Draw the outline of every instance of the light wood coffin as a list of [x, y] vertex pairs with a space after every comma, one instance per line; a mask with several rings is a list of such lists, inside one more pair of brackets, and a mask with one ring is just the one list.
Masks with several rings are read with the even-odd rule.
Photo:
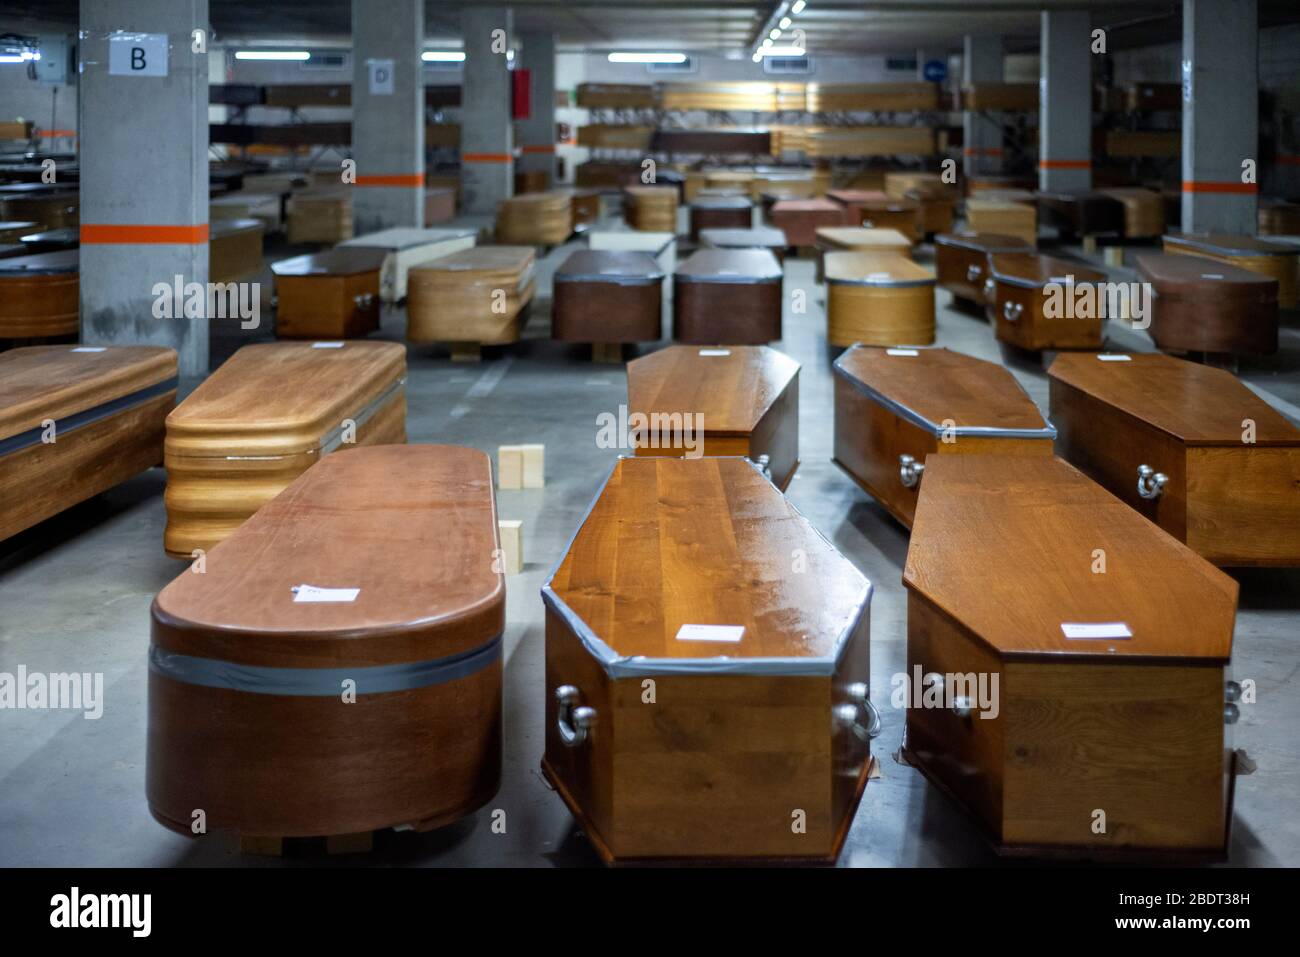
[[195, 549], [209, 550], [322, 457], [344, 447], [405, 443], [405, 348], [400, 344], [381, 341], [259, 343], [241, 348], [168, 415], [165, 460], [167, 469], [165, 550], [173, 557], [191, 558]]
[[1145, 253], [1135, 258], [1135, 267], [1140, 280], [1151, 285], [1149, 333], [1159, 348], [1166, 351], [1272, 354], [1278, 349], [1278, 282], [1273, 278], [1221, 262], [1207, 262], [1199, 257], [1160, 253]]
[[626, 222], [634, 229], [653, 232], [677, 233], [678, 189], [668, 186], [634, 186], [623, 189], [623, 201]]
[[79, 249], [14, 257], [0, 260], [0, 339], [70, 336], [79, 333]]
[[770, 217], [771, 225], [784, 231], [791, 246], [810, 247], [815, 244], [818, 228], [842, 226], [846, 223], [844, 206], [829, 199], [805, 199], [801, 200], [780, 200], [772, 206]]
[[345, 248], [381, 249], [384, 254], [379, 277], [379, 295], [385, 302], [398, 302], [407, 297], [408, 272], [414, 266], [474, 247], [478, 236], [473, 229], [439, 229], [399, 227], [379, 231], [345, 241], [339, 246]]
[[1123, 232], [1126, 238], [1153, 238], [1163, 234], [1165, 227], [1164, 204], [1161, 193], [1150, 189], [1114, 187], [1097, 190], [1102, 194], [1119, 201], [1124, 209], [1124, 221]]
[[483, 246], [451, 254], [411, 269], [408, 274], [408, 340], [412, 342], [458, 342], [503, 343], [518, 341], [522, 327], [525, 310], [535, 292], [534, 249], [524, 246]]
[[291, 244], [312, 243], [331, 245], [353, 237], [352, 193], [339, 189], [323, 189], [298, 192], [288, 200], [287, 238]]
[[1236, 718], [1224, 672], [1231, 653], [1238, 584], [1062, 461], [1051, 456], [929, 456], [903, 578], [908, 591], [908, 665], [907, 756], [927, 778], [972, 813], [1001, 853], [1107, 859], [1181, 853], [1212, 858], [1224, 856], [1231, 811], [1233, 753], [1224, 721]]
[[985, 283], [989, 281], [989, 257], [994, 253], [1032, 252], [1033, 248], [1022, 238], [1008, 235], [977, 233], [949, 233], [936, 236], [934, 241], [937, 284], [959, 298], [981, 305], [985, 302]]
[[1291, 236], [1300, 235], [1300, 203], [1268, 200], [1260, 200], [1257, 212], [1257, 227], [1260, 235], [1272, 235]]
[[16, 348], [0, 354], [0, 541], [7, 538], [162, 462], [164, 420], [175, 404], [177, 381], [176, 351], [161, 347], [129, 346], [96, 347], [63, 345]]
[[[651, 458], [620, 458], [542, 593], [546, 608], [546, 740], [542, 769], [606, 863], [684, 860], [832, 861], [837, 857], [867, 781], [877, 711], [869, 699], [869, 584], [748, 461], [742, 458]], [[791, 573], [791, 556], [802, 557], [800, 573]]]
[[649, 253], [579, 250], [570, 255], [553, 275], [552, 337], [557, 340], [596, 343], [648, 342], [661, 339], [662, 292], [665, 275]]
[[855, 345], [835, 360], [834, 461], [902, 524], [911, 529], [928, 455], [1052, 455], [1055, 431], [1006, 367], [942, 348], [877, 348]]
[[379, 328], [380, 299], [380, 270], [386, 255], [384, 251], [372, 248], [349, 248], [341, 246], [318, 253], [296, 257], [271, 264], [277, 292], [276, 333], [279, 338], [309, 338], [332, 339], [361, 338]]
[[251, 280], [259, 274], [264, 267], [263, 255], [264, 223], [255, 219], [236, 219], [211, 222], [209, 229], [209, 281], [215, 283], [227, 283]]
[[572, 213], [570, 196], [564, 191], [527, 192], [505, 200], [499, 205], [496, 223], [496, 242], [507, 245], [527, 245], [550, 246], [562, 244], [572, 233]]
[[636, 230], [593, 230], [587, 234], [588, 247], [593, 250], [636, 251], [648, 253], [654, 256], [665, 275], [672, 275], [676, 267], [676, 235], [671, 232], [648, 232]]
[[831, 346], [847, 346], [859, 342], [871, 345], [928, 344], [933, 342], [935, 333], [934, 274], [905, 256], [889, 253], [833, 252], [824, 256], [826, 288], [827, 340]]
[[913, 243], [898, 230], [888, 229], [840, 226], [836, 227], [822, 227], [816, 230], [814, 247], [817, 252], [815, 280], [820, 283], [824, 281], [824, 261], [826, 253], [834, 251], [849, 251], [879, 253], [893, 253], [912, 259]]
[[[501, 768], [504, 581], [490, 558], [499, 548], [490, 461], [481, 451], [458, 447], [389, 445], [341, 452], [309, 470], [206, 556], [203, 574], [186, 570], [161, 591], [152, 606], [146, 783], [150, 811], [161, 824], [190, 835], [194, 808], [204, 809], [208, 829], [253, 837], [341, 836], [395, 826], [426, 830], [444, 825], [484, 805], [497, 791]], [[352, 601], [307, 602], [311, 588], [358, 589]]]
[[741, 250], [701, 249], [678, 266], [674, 278], [673, 338], [680, 342], [700, 344], [762, 344], [780, 339], [782, 334], [782, 267], [772, 254], [764, 250], [748, 249]]
[[209, 218], [211, 223], [254, 219], [262, 223], [266, 232], [279, 232], [284, 226], [281, 219], [281, 199], [279, 193], [263, 192], [244, 192], [240, 191], [211, 198], [209, 204]]
[[1097, 285], [1106, 281], [1106, 275], [1079, 263], [1038, 254], [1014, 253], [996, 253], [989, 257], [993, 287], [987, 297], [997, 339], [1025, 350], [1066, 349], [1097, 349], [1101, 347], [1105, 299]]
[[1300, 246], [1259, 239], [1248, 236], [1215, 233], [1203, 234], [1172, 233], [1163, 237], [1164, 252], [1201, 256], [1277, 279], [1279, 287], [1278, 302], [1281, 309], [1294, 309], [1297, 305], [1297, 286], [1300, 267]]
[[1037, 246], [1037, 210], [1033, 204], [1016, 201], [980, 198], [967, 200], [965, 205], [967, 230], [971, 232], [1010, 235], [1020, 238], [1030, 246]]
[[[638, 456], [744, 456], [759, 465], [784, 492], [798, 467], [798, 362], [767, 346], [738, 346], [718, 347], [672, 346], [628, 363], [628, 420], [639, 427], [632, 436]], [[645, 418], [633, 422], [635, 414]]]
[[1058, 452], [1107, 489], [1208, 560], [1221, 566], [1300, 565], [1300, 432], [1229, 372], [1159, 354], [1129, 355], [1062, 354], [1050, 366], [1051, 416], [1059, 431]]

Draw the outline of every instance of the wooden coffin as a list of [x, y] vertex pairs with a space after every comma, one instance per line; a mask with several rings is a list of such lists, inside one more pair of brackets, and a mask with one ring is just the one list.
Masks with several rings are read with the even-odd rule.
[[380, 327], [380, 270], [386, 256], [384, 249], [341, 247], [296, 257], [271, 264], [277, 296], [276, 335], [281, 338], [347, 339], [364, 337]]
[[762, 344], [780, 339], [782, 334], [782, 267], [771, 254], [763, 250], [735, 250], [701, 249], [678, 266], [674, 278], [673, 339], [680, 342], [699, 344]]
[[797, 149], [810, 158], [910, 156], [932, 156], [936, 151], [935, 131], [928, 126], [916, 125], [837, 126], [801, 126]]
[[[194, 808], [203, 808], [208, 830], [262, 838], [353, 835], [396, 826], [429, 831], [481, 807], [499, 788], [502, 744], [502, 641], [505, 601], [504, 579], [489, 558], [499, 549], [490, 460], [482, 451], [451, 446], [387, 445], [341, 452], [305, 473], [206, 556], [203, 574], [184, 571], [159, 593], [151, 608], [146, 786], [150, 812], [165, 827], [190, 835]], [[335, 591], [324, 601], [319, 589], [357, 589], [351, 600]]]
[[771, 225], [784, 231], [791, 246], [812, 247], [816, 241], [817, 230], [823, 227], [843, 226], [846, 222], [844, 206], [829, 199], [805, 199], [801, 200], [781, 200], [772, 206], [770, 216]]
[[908, 690], [906, 756], [936, 785], [972, 813], [1000, 853], [1107, 859], [1163, 854], [1223, 858], [1231, 816], [1233, 754], [1224, 723], [1236, 718], [1224, 672], [1231, 653], [1238, 585], [1058, 458], [930, 455], [926, 464], [903, 580], [908, 590]]
[[1033, 247], [1020, 237], [1008, 235], [981, 233], [947, 233], [936, 236], [934, 241], [937, 284], [957, 297], [982, 305], [985, 301], [985, 284], [989, 279], [989, 256], [998, 253], [1032, 253]]
[[628, 363], [628, 410], [630, 433], [637, 456], [745, 456], [760, 467], [783, 492], [787, 488], [798, 466], [798, 362], [767, 346], [735, 346], [723, 347], [671, 346]]
[[641, 171], [638, 164], [632, 161], [590, 160], [584, 163], [576, 164], [574, 172], [574, 181], [576, 186], [581, 187], [618, 190], [630, 182], [637, 182]]
[[426, 228], [450, 221], [456, 217], [457, 194], [456, 189], [451, 187], [435, 188], [426, 184], [424, 195], [424, 207], [423, 224]]
[[864, 112], [931, 111], [939, 108], [938, 84], [924, 82], [902, 83], [830, 84], [809, 83], [805, 88], [806, 108], [809, 112], [835, 112], [858, 111]]
[[717, 196], [703, 195], [696, 198], [690, 206], [690, 235], [692, 240], [698, 243], [701, 229], [748, 229], [753, 221], [753, 207], [751, 201], [745, 196]]
[[215, 283], [228, 283], [249, 280], [259, 274], [264, 267], [263, 255], [264, 223], [255, 219], [237, 219], [211, 222], [209, 228], [209, 281]]
[[163, 461], [164, 420], [175, 404], [177, 381], [177, 354], [164, 347], [126, 346], [91, 347], [62, 345], [16, 348], [0, 354], [0, 540], [8, 538]]
[[903, 200], [919, 204], [919, 231], [922, 238], [952, 230], [955, 214], [955, 198], [951, 195], [933, 193], [926, 189], [911, 189], [905, 196]]
[[601, 193], [597, 190], [583, 188], [562, 191], [568, 196], [570, 203], [572, 230], [577, 231], [585, 229], [595, 224], [600, 218], [602, 214], [602, 204]]
[[834, 252], [824, 255], [826, 287], [827, 341], [832, 346], [848, 346], [858, 342], [873, 345], [918, 344], [925, 345], [933, 342], [935, 333], [934, 274], [902, 255], [887, 253]]
[[767, 129], [728, 127], [700, 128], [661, 127], [656, 129], [651, 145], [651, 150], [656, 153], [714, 156], [723, 155], [767, 156], [772, 153], [771, 134]]
[[613, 250], [645, 252], [653, 256], [666, 276], [672, 275], [676, 267], [676, 237], [674, 232], [661, 232], [594, 230], [587, 234], [588, 246], [593, 250]]
[[73, 249], [79, 246], [80, 240], [80, 231], [78, 227], [60, 227], [62, 228], [35, 231], [24, 235], [20, 238], [20, 243], [28, 254], [59, 251]]
[[583, 109], [650, 109], [656, 106], [655, 89], [653, 85], [594, 83], [582, 83], [577, 85], [576, 94], [576, 105]]
[[905, 527], [912, 527], [927, 455], [1052, 455], [1055, 431], [1006, 367], [942, 348], [878, 348], [856, 345], [835, 360], [834, 462]]
[[861, 221], [850, 223], [867, 228], [894, 229], [913, 242], [918, 242], [923, 236], [923, 212], [921, 203], [911, 199], [892, 200], [887, 198], [879, 200], [868, 200], [857, 204], [855, 215], [861, 217]]
[[562, 244], [572, 234], [572, 215], [570, 198], [566, 193], [559, 191], [525, 193], [503, 201], [498, 208], [496, 224], [496, 241], [501, 244], [551, 246]]
[[260, 192], [256, 193], [239, 191], [211, 198], [209, 202], [209, 220], [214, 224], [218, 222], [254, 219], [262, 223], [266, 232], [279, 232], [284, 226], [281, 217], [281, 194], [274, 192]]
[[379, 276], [379, 295], [385, 302], [398, 302], [406, 298], [409, 271], [414, 266], [474, 247], [477, 237], [476, 231], [471, 229], [423, 229], [398, 227], [383, 230], [350, 239], [340, 244], [341, 248], [356, 248], [378, 250], [383, 253]]
[[555, 272], [553, 279], [552, 337], [557, 340], [596, 343], [650, 342], [661, 339], [662, 290], [665, 274], [652, 256], [643, 252], [627, 252], [580, 250], [571, 254]]
[[862, 211], [862, 204], [888, 199], [883, 190], [869, 189], [842, 188], [828, 190], [825, 198], [840, 205], [843, 212], [841, 223], [832, 225], [845, 225], [849, 227], [862, 227], [865, 216]]
[[704, 247], [722, 249], [761, 249], [770, 252], [779, 262], [783, 260], [786, 249], [789, 244], [783, 230], [766, 226], [759, 226], [750, 228], [728, 228], [702, 229], [699, 234], [699, 240]]
[[[542, 770], [606, 863], [695, 859], [730, 861], [833, 861], [838, 855], [866, 784], [879, 714], [869, 699], [869, 584], [750, 462], [742, 458], [620, 458], [542, 593], [546, 608], [546, 739]], [[805, 559], [804, 573], [790, 574], [791, 555]], [[653, 688], [653, 704], [643, 703], [647, 688]]]
[[210, 550], [323, 456], [344, 447], [405, 443], [405, 348], [398, 343], [355, 341], [347, 342], [289, 342], [249, 345], [240, 349], [196, 389], [166, 418], [165, 462], [167, 469], [165, 551], [173, 557], [192, 558], [196, 549]]
[[676, 235], [677, 223], [678, 190], [674, 187], [664, 186], [633, 186], [623, 189], [623, 199], [626, 221], [632, 228], [652, 232], [664, 232]]
[[[989, 270], [993, 285], [986, 298], [998, 340], [1026, 350], [1063, 349], [1099, 349], [1102, 343], [1105, 297], [1098, 293], [1107, 276], [1080, 263], [1032, 253], [996, 253], [989, 257]], [[1087, 302], [1090, 291], [1092, 307], [1080, 307], [1080, 303]]]
[[0, 221], [0, 243], [14, 243], [19, 241], [22, 236], [38, 231], [42, 228], [41, 224], [33, 221]]
[[1125, 106], [1129, 112], [1154, 111], [1181, 111], [1183, 89], [1180, 83], [1156, 83], [1146, 82], [1130, 84], [1124, 88]]
[[75, 335], [79, 330], [79, 250], [74, 249], [0, 259], [0, 339], [53, 337]]
[[913, 243], [898, 230], [888, 229], [840, 226], [836, 227], [820, 227], [816, 232], [814, 245], [817, 252], [815, 279], [819, 284], [825, 280], [824, 264], [825, 254], [834, 251], [851, 251], [898, 254], [911, 259]]
[[956, 191], [954, 187], [943, 182], [940, 174], [926, 171], [891, 171], [885, 173], [883, 179], [883, 191], [887, 197], [895, 199], [906, 198], [909, 192], [920, 191], [927, 195], [955, 197]]
[[1222, 566], [1300, 565], [1300, 432], [1228, 372], [1159, 354], [1114, 355], [1059, 355], [1049, 370], [1052, 418], [1059, 430], [1058, 452], [1103, 486], [1211, 562]]
[[780, 173], [768, 171], [759, 174], [749, 183], [749, 197], [755, 201], [765, 201], [765, 196], [772, 196], [778, 199], [790, 199], [811, 198], [816, 195], [816, 185], [810, 171], [799, 170], [787, 173]]
[[1033, 112], [1039, 109], [1039, 87], [1037, 83], [1024, 82], [1020, 83], [992, 82], [981, 81], [962, 86], [960, 106], [962, 110], [989, 111]]
[[614, 124], [596, 123], [583, 125], [577, 128], [576, 145], [594, 149], [622, 149], [648, 153], [656, 128], [651, 124], [613, 123]]
[[7, 221], [32, 221], [47, 229], [79, 226], [79, 192], [75, 189], [68, 189], [36, 183], [23, 183], [0, 187], [0, 216]]
[[1111, 159], [1130, 158], [1176, 158], [1181, 152], [1181, 133], [1177, 130], [1108, 130], [1105, 134], [1105, 152]]
[[311, 243], [330, 245], [352, 238], [354, 234], [351, 193], [338, 189], [299, 191], [288, 200], [287, 238], [290, 244]]
[[1139, 279], [1152, 287], [1148, 332], [1161, 350], [1219, 353], [1273, 354], [1278, 349], [1278, 285], [1277, 280], [1224, 263], [1206, 263], [1198, 257], [1161, 253], [1145, 253], [1135, 258], [1135, 266]]
[[524, 170], [516, 168], [513, 175], [513, 191], [516, 196], [532, 193], [541, 193], [547, 190], [548, 178], [543, 170]]
[[524, 320], [524, 312], [535, 292], [535, 252], [530, 246], [483, 246], [448, 255], [412, 268], [408, 274], [407, 337], [410, 342], [457, 342], [502, 343], [518, 341]]
[[1216, 233], [1198, 234], [1171, 233], [1163, 237], [1164, 252], [1200, 256], [1229, 264], [1276, 279], [1279, 285], [1278, 302], [1281, 309], [1297, 308], [1297, 273], [1300, 268], [1300, 247], [1248, 236]]
[[1291, 236], [1300, 235], [1300, 203], [1268, 200], [1260, 200], [1257, 212], [1258, 231], [1260, 235], [1274, 235]]
[[1008, 235], [1018, 237], [1031, 246], [1037, 246], [1037, 209], [1033, 204], [999, 199], [968, 199], [965, 205], [966, 227], [970, 232]]
[[1102, 194], [1120, 202], [1123, 207], [1123, 232], [1126, 238], [1150, 238], [1162, 235], [1165, 229], [1164, 202], [1160, 193], [1150, 189], [1117, 187], [1098, 190]]
[[1039, 191], [1035, 195], [1040, 223], [1065, 235], [1121, 234], [1124, 230], [1125, 221], [1124, 206], [1120, 201], [1099, 191], [1084, 190], [1080, 191]]

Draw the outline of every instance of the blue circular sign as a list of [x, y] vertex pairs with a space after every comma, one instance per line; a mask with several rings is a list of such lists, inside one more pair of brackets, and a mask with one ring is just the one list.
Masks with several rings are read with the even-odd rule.
[[945, 61], [939, 60], [929, 60], [924, 64], [923, 71], [923, 75], [926, 81], [938, 83], [945, 81], [947, 74], [947, 65]]

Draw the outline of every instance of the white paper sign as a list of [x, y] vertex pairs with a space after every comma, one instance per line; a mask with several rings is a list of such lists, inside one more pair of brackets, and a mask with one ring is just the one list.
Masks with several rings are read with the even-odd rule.
[[919, 354], [918, 350], [912, 349], [890, 348], [886, 350], [887, 355], [891, 356], [914, 357], [918, 356]]
[[360, 588], [323, 588], [306, 584], [301, 584], [292, 589], [295, 603], [346, 603], [355, 601], [359, 594]]
[[676, 635], [676, 640], [683, 641], [726, 642], [738, 642], [742, 639], [744, 632], [744, 626], [709, 625], [697, 624], [683, 624]]
[[393, 95], [395, 91], [394, 73], [395, 69], [395, 61], [391, 59], [369, 59], [367, 63], [369, 79], [369, 94], [374, 95]]
[[71, 351], [75, 353], [97, 353], [105, 351], [105, 347], [74, 347]]
[[344, 342], [340, 341], [322, 341], [313, 343], [312, 348], [321, 349], [328, 349], [341, 348], [344, 346]]
[[727, 349], [700, 349], [697, 353], [701, 356], [728, 356], [732, 353]]
[[109, 36], [109, 74], [114, 75], [164, 77], [168, 75], [168, 34], [130, 34], [124, 33]]
[[1121, 354], [1098, 354], [1097, 358], [1101, 361], [1112, 362], [1124, 362], [1131, 361], [1131, 357], [1129, 355]]
[[1093, 640], [1118, 639], [1128, 639], [1133, 637], [1132, 633], [1126, 624], [1122, 622], [1112, 622], [1108, 623], [1062, 623], [1061, 627], [1066, 639]]

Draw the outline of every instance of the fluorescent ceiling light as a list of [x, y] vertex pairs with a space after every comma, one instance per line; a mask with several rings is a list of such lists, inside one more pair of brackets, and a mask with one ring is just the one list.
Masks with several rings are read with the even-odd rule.
[[0, 63], [20, 63], [25, 62], [24, 58], [19, 55], [0, 55]]
[[754, 63], [760, 62], [762, 58], [762, 54], [758, 52], [755, 52], [752, 57]]
[[782, 30], [787, 29], [792, 25], [792, 21], [790, 17], [787, 16], [782, 18], [779, 22], [779, 26]]
[[779, 39], [782, 34], [781, 29], [777, 28], [773, 28], [769, 34], [769, 38], [773, 40]]
[[768, 46], [762, 48], [758, 51], [758, 55], [770, 57], [775, 56], [789, 56], [800, 57], [805, 55], [806, 51], [802, 48], [791, 46]]
[[426, 62], [464, 62], [466, 55], [463, 51], [424, 51], [421, 55], [421, 59]]
[[260, 50], [242, 50], [235, 53], [236, 59], [243, 60], [307, 61], [311, 54], [307, 51], [282, 51]]
[[797, 15], [806, 7], [806, 0], [796, 0], [791, 9], [791, 13]]
[[772, 47], [773, 43], [772, 38], [765, 38], [762, 44], [762, 48], [768, 48]]
[[685, 63], [687, 59], [686, 55], [682, 53], [654, 52], [641, 53], [633, 52], [618, 52], [608, 54], [608, 61], [614, 63]]

